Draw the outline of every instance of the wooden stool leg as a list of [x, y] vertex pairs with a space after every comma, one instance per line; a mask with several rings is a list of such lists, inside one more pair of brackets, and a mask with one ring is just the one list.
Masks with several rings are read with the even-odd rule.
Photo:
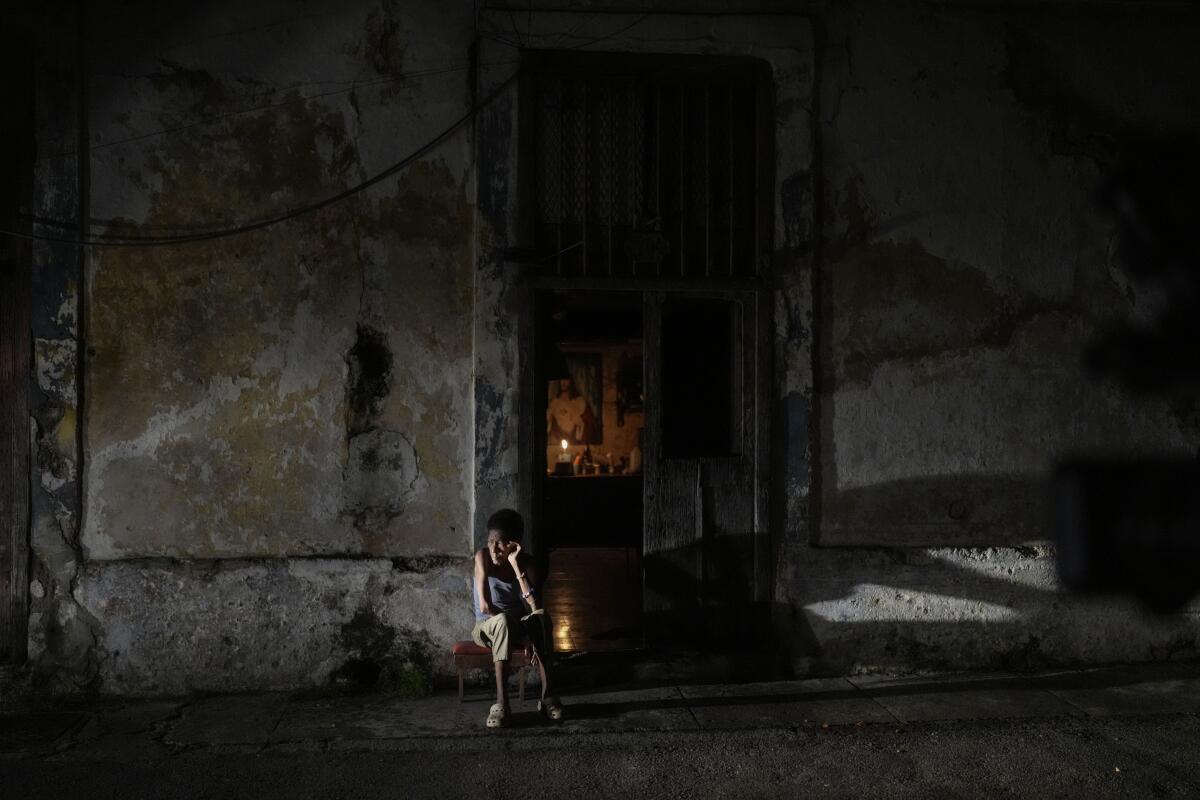
[[527, 666], [522, 666], [519, 671], [519, 697], [521, 702], [524, 702], [525, 698], [525, 678]]
[[464, 668], [459, 664], [457, 669], [458, 681], [458, 698], [460, 703], [464, 702]]

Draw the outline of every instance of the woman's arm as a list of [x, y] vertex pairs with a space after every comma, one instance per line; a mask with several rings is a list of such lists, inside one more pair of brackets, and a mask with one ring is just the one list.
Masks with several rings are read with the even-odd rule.
[[529, 596], [526, 600], [530, 607], [531, 611], [536, 611], [540, 609], [540, 604], [537, 594], [539, 583], [534, 563], [532, 558], [525, 558], [525, 565], [526, 585], [522, 587], [522, 593], [529, 592]]
[[473, 578], [475, 587], [475, 593], [478, 598], [479, 606], [478, 611], [489, 616], [493, 616], [493, 611], [490, 605], [487, 589], [486, 572], [484, 561], [484, 552], [481, 550], [475, 554], [474, 574]]
[[531, 559], [521, 559], [521, 547], [520, 543], [516, 543], [508, 556], [508, 560], [516, 575], [522, 596], [532, 612], [538, 611], [540, 607], [534, 588], [535, 584]]

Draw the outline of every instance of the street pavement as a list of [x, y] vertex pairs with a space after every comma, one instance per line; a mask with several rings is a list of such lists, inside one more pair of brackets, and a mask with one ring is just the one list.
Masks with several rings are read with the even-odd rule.
[[480, 686], [461, 703], [452, 692], [414, 700], [372, 695], [326, 697], [267, 693], [164, 700], [104, 700], [0, 717], [0, 798], [19, 798], [462, 797], [478, 794], [540, 797], [1200, 797], [1200, 665], [1196, 664], [1164, 664], [1025, 675], [1002, 673], [906, 677], [851, 677], [764, 683], [619, 687], [565, 696], [568, 719], [558, 725], [540, 719], [533, 700], [516, 701], [509, 728], [488, 731], [483, 724], [491, 699]]

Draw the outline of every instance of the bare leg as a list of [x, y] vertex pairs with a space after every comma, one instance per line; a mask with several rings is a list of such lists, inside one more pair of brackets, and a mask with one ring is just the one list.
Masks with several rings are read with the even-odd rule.
[[496, 703], [502, 706], [506, 712], [509, 710], [509, 702], [507, 692], [506, 680], [507, 674], [507, 661], [495, 661], [496, 695]]
[[539, 674], [541, 689], [540, 695], [543, 700], [548, 696], [550, 683], [548, 670], [546, 666], [545, 659], [535, 646], [534, 648], [535, 658]]

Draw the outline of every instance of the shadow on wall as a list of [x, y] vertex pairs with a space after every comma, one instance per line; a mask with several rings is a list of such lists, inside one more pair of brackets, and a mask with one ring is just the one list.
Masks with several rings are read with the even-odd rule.
[[803, 564], [795, 566], [794, 603], [783, 604], [783, 628], [792, 631], [791, 663], [797, 671], [812, 674], [841, 674], [857, 672], [974, 669], [1029, 670], [1055, 666], [1191, 658], [1200, 655], [1200, 630], [1195, 613], [1156, 618], [1132, 602], [1069, 595], [1057, 588], [1053, 552], [1041, 546], [1016, 548], [811, 551]]
[[[1194, 658], [1200, 655], [1200, 620], [1195, 611], [1157, 618], [1132, 602], [1069, 595], [1058, 588], [1053, 551], [1043, 546], [992, 548], [816, 548], [794, 544], [780, 565], [779, 599], [768, 607], [753, 600], [752, 536], [716, 536], [711, 542], [646, 556], [646, 590], [671, 611], [648, 612], [646, 622], [652, 643], [685, 638], [709, 651], [742, 652], [757, 666], [745, 678], [936, 670], [1031, 670], [1056, 666]], [[704, 580], [685, 567], [701, 563], [698, 553], [708, 547]]]

